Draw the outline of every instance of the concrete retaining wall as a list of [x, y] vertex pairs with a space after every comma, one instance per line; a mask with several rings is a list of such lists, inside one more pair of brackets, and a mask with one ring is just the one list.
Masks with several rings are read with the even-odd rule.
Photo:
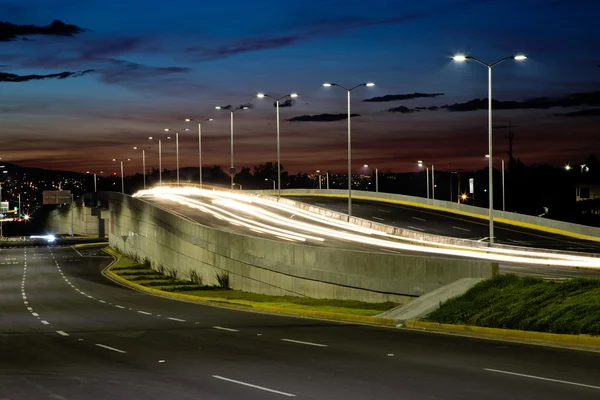
[[365, 252], [295, 244], [236, 234], [210, 228], [173, 214], [140, 199], [113, 193], [102, 193], [109, 203], [110, 217], [108, 228], [110, 244], [125, 253], [135, 256], [141, 260], [148, 259], [154, 269], [162, 265], [166, 268], [175, 268], [183, 278], [194, 270], [209, 284], [216, 283], [216, 273], [229, 272], [231, 288], [257, 293], [357, 300], [373, 302], [390, 301], [404, 303], [413, 298], [465, 277], [490, 277], [498, 274], [498, 265], [490, 262], [410, 256]]
[[73, 223], [74, 233], [78, 235], [98, 235], [99, 229], [99, 224], [97, 216], [92, 215], [92, 208], [84, 207], [81, 199], [77, 199], [73, 208], [67, 205], [52, 211], [49, 214], [47, 222], [47, 230], [54, 233], [70, 233], [72, 224], [71, 219], [73, 210]]
[[[588, 240], [600, 242], [600, 228], [565, 222], [550, 219], [504, 211], [494, 210], [493, 215], [495, 221], [507, 224]], [[459, 214], [476, 218], [489, 219], [488, 209], [446, 201], [429, 199], [418, 197], [379, 192], [353, 191], [353, 198], [403, 204]], [[290, 189], [283, 191], [286, 196], [313, 196], [348, 197], [348, 190], [333, 189], [329, 190], [307, 189]], [[253, 191], [253, 192], [271, 196], [277, 193], [271, 190]]]

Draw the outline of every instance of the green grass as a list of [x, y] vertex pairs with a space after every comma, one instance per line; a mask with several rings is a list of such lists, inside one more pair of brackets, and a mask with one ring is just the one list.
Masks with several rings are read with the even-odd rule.
[[[348, 300], [316, 299], [304, 297], [286, 296], [271, 296], [221, 288], [216, 286], [206, 285], [201, 286], [181, 279], [175, 280], [152, 269], [142, 265], [121, 254], [119, 260], [111, 269], [115, 273], [123, 278], [147, 287], [172, 292], [180, 292], [197, 297], [199, 300], [232, 304], [250, 307], [263, 306], [291, 310], [306, 310], [367, 316], [372, 316], [395, 307], [396, 303], [389, 302], [381, 303], [370, 303]], [[119, 255], [115, 250], [111, 249], [112, 254]]]
[[512, 275], [503, 275], [479, 283], [463, 295], [445, 302], [439, 309], [428, 316], [427, 320], [441, 323], [473, 325], [487, 327], [569, 334], [581, 334], [600, 335], [600, 279], [592, 278], [578, 278], [560, 282], [543, 280], [529, 277], [523, 278]]

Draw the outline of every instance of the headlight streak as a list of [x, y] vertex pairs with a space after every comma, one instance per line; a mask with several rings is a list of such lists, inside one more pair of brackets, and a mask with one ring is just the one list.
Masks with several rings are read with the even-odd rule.
[[[230, 192], [191, 188], [159, 187], [135, 193], [134, 198], [147, 196], [167, 199], [189, 207], [198, 209], [211, 215], [237, 225], [271, 234], [282, 239], [304, 241], [308, 238], [323, 241], [323, 238], [309, 237], [303, 233], [286, 230], [245, 218], [223, 209], [223, 207], [252, 216], [272, 224], [283, 225], [287, 228], [311, 232], [327, 237], [386, 248], [416, 252], [455, 256], [513, 263], [573, 267], [600, 268], [600, 258], [562, 254], [548, 254], [541, 251], [492, 248], [474, 248], [466, 246], [445, 244], [396, 236], [337, 220], [262, 198]], [[295, 218], [300, 217], [323, 224], [358, 233], [345, 232], [287, 218], [262, 208], [267, 207], [282, 212], [295, 214]], [[203, 203], [185, 196], [198, 196], [211, 199], [212, 205]], [[398, 243], [392, 240], [411, 241], [419, 244]]]

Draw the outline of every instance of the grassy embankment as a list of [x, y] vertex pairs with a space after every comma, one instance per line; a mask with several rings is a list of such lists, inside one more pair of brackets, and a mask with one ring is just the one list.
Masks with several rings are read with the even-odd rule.
[[440, 323], [472, 325], [486, 327], [568, 334], [579, 334], [600, 335], [600, 279], [592, 278], [578, 278], [565, 281], [547, 281], [537, 278], [528, 277], [524, 278], [511, 275], [503, 275], [479, 283], [463, 295], [445, 302], [439, 309], [428, 316], [426, 320]]
[[157, 271], [132, 259], [109, 249], [109, 253], [117, 257], [117, 261], [111, 266], [111, 271], [121, 277], [139, 285], [168, 292], [196, 296], [198, 300], [260, 308], [261, 306], [282, 309], [292, 312], [296, 311], [309, 310], [329, 313], [346, 314], [364, 316], [373, 316], [390, 309], [398, 305], [392, 302], [378, 303], [370, 303], [348, 300], [318, 299], [290, 296], [275, 296], [252, 293], [229, 289], [228, 275], [217, 276], [218, 285], [206, 285], [201, 277], [191, 271], [184, 277], [176, 270], [167, 268]]

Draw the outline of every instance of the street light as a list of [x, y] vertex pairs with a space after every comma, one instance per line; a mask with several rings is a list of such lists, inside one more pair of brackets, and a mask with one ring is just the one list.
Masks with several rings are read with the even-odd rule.
[[[434, 176], [435, 168], [433, 164], [432, 163], [431, 174], [431, 198], [435, 200], [435, 174]], [[427, 173], [427, 198], [429, 198], [429, 169], [425, 166]], [[424, 167], [423, 161], [419, 160], [418, 162], [418, 166], [422, 168]]]
[[186, 118], [184, 121], [189, 122], [193, 121], [198, 123], [198, 139], [199, 161], [199, 183], [202, 188], [203, 183], [202, 178], [202, 148], [201, 131], [201, 127], [202, 123], [206, 122], [213, 121], [213, 118], [209, 118], [201, 120], [195, 120], [190, 118]]
[[[329, 175], [328, 171], [325, 171], [326, 177], [326, 189], [329, 190]], [[321, 173], [321, 170], [319, 170], [315, 171], [319, 174]]]
[[[159, 158], [159, 185], [162, 185], [162, 142], [159, 138], [158, 140]], [[154, 140], [155, 139], [151, 136], [147, 139], [152, 140]]]
[[246, 106], [238, 107], [234, 109], [230, 106], [216, 106], [215, 108], [218, 110], [224, 110], [229, 111], [231, 116], [230, 125], [230, 129], [231, 137], [230, 141], [231, 153], [231, 165], [230, 169], [231, 181], [231, 190], [233, 190], [234, 184], [235, 167], [234, 166], [234, 151], [233, 153], [234, 147], [233, 143], [234, 125], [234, 112], [241, 110], [246, 110], [249, 108]]
[[426, 165], [425, 167], [422, 160], [419, 160], [418, 162], [418, 166], [421, 168], [425, 168], [426, 170], [426, 181], [427, 189], [426, 191], [427, 195], [428, 200], [430, 196], [429, 193], [430, 188], [429, 179], [429, 169]]
[[570, 171], [572, 168], [570, 164], [566, 164], [564, 167], [566, 171]]
[[[492, 158], [495, 158], [501, 160], [502, 172], [502, 197], [503, 211], [507, 211], [505, 209], [505, 163], [504, 159], [500, 157], [495, 156]], [[489, 159], [489, 155], [484, 156]]]
[[[176, 131], [176, 168], [177, 184], [181, 183], [180, 182], [179, 165], [179, 133], [180, 132]], [[169, 132], [172, 130], [169, 128], [165, 128], [164, 130], [165, 132]], [[189, 129], [185, 127], [184, 131], [189, 131]], [[171, 137], [167, 137], [168, 140]]]
[[258, 93], [257, 96], [259, 98], [263, 98], [267, 97], [275, 101], [276, 105], [276, 129], [277, 137], [276, 135], [277, 158], [277, 175], [278, 191], [277, 196], [279, 200], [281, 191], [281, 171], [280, 148], [280, 126], [279, 105], [279, 101], [289, 97], [294, 98], [298, 97], [298, 94], [294, 93], [289, 94], [278, 98], [273, 97], [267, 94], [262, 93]]
[[[376, 166], [375, 171], [375, 191], [378, 192], [378, 169]], [[364, 168], [369, 168], [369, 166], [368, 164], [364, 164]]]
[[[146, 172], [145, 153], [145, 149], [142, 149], [142, 155], [143, 173], [143, 185], [144, 191], [146, 188]], [[133, 150], [138, 150], [138, 147], [134, 145]]]
[[[123, 165], [123, 161], [122, 159], [118, 160], [115, 158], [112, 159], [113, 162], [120, 161], [121, 174], [122, 186], [122, 194], [124, 194], [124, 178]], [[129, 157], [126, 161], [130, 161]]]
[[351, 92], [355, 89], [359, 87], [370, 87], [374, 86], [374, 83], [363, 83], [355, 86], [349, 89], [335, 83], [323, 83], [323, 86], [327, 87], [336, 86], [346, 91], [347, 91], [347, 103], [348, 125], [348, 215], [351, 216], [352, 214], [352, 201], [351, 197], [352, 191], [352, 179], [351, 156]]
[[240, 187], [240, 191], [244, 190], [243, 189], [243, 186], [242, 185], [237, 183], [233, 183], [232, 188], [233, 191], [233, 186], [237, 186], [236, 185]]
[[265, 181], [272, 181], [273, 183], [273, 191], [277, 190], [276, 189], [276, 181], [272, 179], [266, 178], [265, 177]]
[[470, 60], [474, 61], [488, 68], [488, 154], [490, 155], [488, 164], [489, 168], [489, 229], [489, 236], [490, 244], [494, 243], [493, 205], [493, 179], [492, 158], [493, 154], [492, 149], [492, 75], [492, 68], [506, 60], [511, 59], [519, 61], [527, 59], [526, 55], [514, 55], [503, 58], [492, 64], [485, 63], [474, 57], [462, 55], [456, 55], [452, 58], [458, 62], [464, 62]]
[[[96, 194], [97, 190], [97, 174], [95, 172], [93, 173], [90, 171], [86, 171], [87, 175], [88, 174], [92, 173], [94, 177], [94, 191]], [[103, 174], [103, 171], [100, 171], [100, 174]]]

